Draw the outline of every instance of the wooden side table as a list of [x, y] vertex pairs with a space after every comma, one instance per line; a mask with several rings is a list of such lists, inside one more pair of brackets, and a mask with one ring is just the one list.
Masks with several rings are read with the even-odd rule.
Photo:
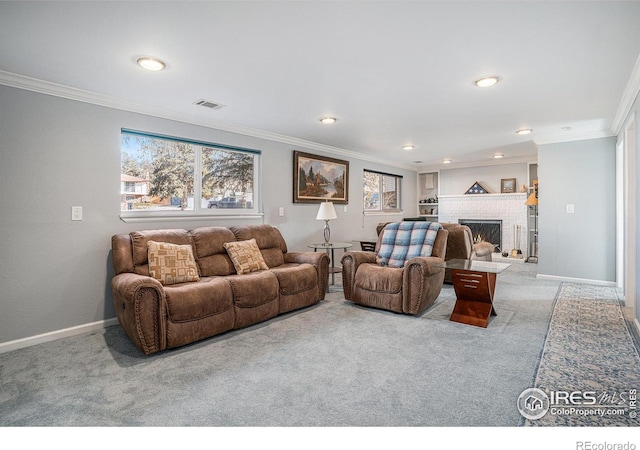
[[340, 273], [343, 269], [340, 267], [335, 267], [335, 249], [342, 249], [345, 253], [347, 248], [351, 248], [354, 244], [348, 243], [336, 242], [338, 243], [324, 244], [326, 243], [310, 244], [307, 246], [314, 249], [314, 252], [318, 250], [318, 249], [325, 250], [330, 257], [331, 263], [329, 270], [329, 272], [332, 276], [332, 280], [331, 284], [335, 286], [335, 273]]
[[498, 263], [483, 261], [460, 259], [452, 259], [437, 267], [452, 269], [451, 270], [453, 284], [457, 300], [449, 320], [480, 327], [486, 328], [491, 316], [497, 315], [493, 303], [497, 275], [507, 269], [511, 265], [506, 263]]

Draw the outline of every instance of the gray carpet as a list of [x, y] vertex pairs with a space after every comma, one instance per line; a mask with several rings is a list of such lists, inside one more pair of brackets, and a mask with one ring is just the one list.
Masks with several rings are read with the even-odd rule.
[[435, 305], [420, 316], [414, 317], [360, 307], [345, 301], [340, 291], [330, 293], [322, 303], [243, 330], [238, 330], [185, 347], [145, 357], [131, 343], [118, 325], [100, 332], [58, 340], [0, 355], [0, 419], [3, 426], [462, 426], [518, 426], [521, 418], [515, 402], [521, 392], [532, 385], [559, 283], [535, 279], [535, 264], [516, 264], [498, 276], [495, 305], [498, 314], [485, 329], [448, 321], [456, 297], [451, 286], [446, 284]]
[[[554, 308], [547, 338], [534, 385], [545, 393], [549, 401], [545, 416], [526, 421], [527, 426], [640, 426], [639, 412], [640, 405], [633, 402], [640, 389], [640, 359], [629, 324], [625, 319], [616, 288], [564, 283]], [[550, 393], [564, 392], [576, 393], [574, 398], [552, 400]]]

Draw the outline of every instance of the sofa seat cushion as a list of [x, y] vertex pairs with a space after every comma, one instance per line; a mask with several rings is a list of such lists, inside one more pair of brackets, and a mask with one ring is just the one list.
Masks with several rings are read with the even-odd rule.
[[355, 277], [355, 287], [366, 291], [382, 293], [398, 293], [402, 291], [403, 273], [403, 268], [393, 268], [366, 263], [360, 265], [357, 270]]
[[293, 263], [287, 263], [276, 268], [270, 269], [277, 277], [279, 285], [279, 291], [281, 295], [291, 295], [306, 291], [311, 290], [317, 287], [317, 274], [315, 268], [310, 264], [305, 263], [301, 264]]
[[170, 321], [177, 322], [196, 320], [215, 315], [220, 314], [232, 308], [233, 304], [233, 298], [231, 286], [224, 277], [203, 277], [197, 282], [178, 284], [170, 286], [165, 286], [165, 291], [167, 306], [168, 317]]
[[278, 314], [278, 280], [274, 273], [270, 271], [259, 271], [244, 275], [232, 275], [225, 278], [231, 286], [236, 319], [235, 328], [245, 327], [268, 319], [274, 317]]
[[403, 269], [380, 266], [370, 263], [365, 263], [358, 266], [355, 277], [351, 300], [360, 305], [401, 313], [403, 312]]

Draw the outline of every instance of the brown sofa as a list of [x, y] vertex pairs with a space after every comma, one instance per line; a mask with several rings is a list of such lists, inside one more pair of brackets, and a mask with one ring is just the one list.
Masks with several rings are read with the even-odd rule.
[[[135, 345], [146, 354], [181, 346], [231, 330], [256, 324], [287, 312], [315, 304], [324, 298], [328, 281], [329, 258], [325, 252], [289, 252], [281, 233], [268, 224], [231, 227], [203, 227], [188, 231], [183, 229], [139, 231], [112, 237], [112, 250], [115, 275], [112, 281], [113, 299], [118, 320]], [[191, 246], [199, 274], [199, 281], [165, 285], [150, 275], [147, 246], [149, 241]], [[224, 246], [228, 242], [249, 240], [254, 237], [268, 269], [239, 275]]]
[[344, 254], [342, 260], [343, 287], [345, 299], [361, 305], [406, 314], [417, 315], [433, 304], [440, 293], [443, 285], [444, 270], [435, 266], [443, 263], [447, 246], [448, 230], [440, 229], [437, 233], [430, 257], [416, 257], [406, 262], [402, 268], [379, 266], [376, 262], [376, 257], [381, 245], [382, 233], [379, 234], [375, 252], [365, 251], [351, 251]]

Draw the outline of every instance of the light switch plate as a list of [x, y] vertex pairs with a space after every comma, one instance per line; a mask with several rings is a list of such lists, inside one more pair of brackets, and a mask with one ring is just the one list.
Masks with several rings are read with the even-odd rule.
[[72, 207], [71, 220], [74, 221], [82, 221], [83, 219], [83, 208], [80, 206], [74, 206]]
[[566, 212], [567, 214], [571, 214], [575, 213], [575, 211], [574, 204], [566, 204]]

